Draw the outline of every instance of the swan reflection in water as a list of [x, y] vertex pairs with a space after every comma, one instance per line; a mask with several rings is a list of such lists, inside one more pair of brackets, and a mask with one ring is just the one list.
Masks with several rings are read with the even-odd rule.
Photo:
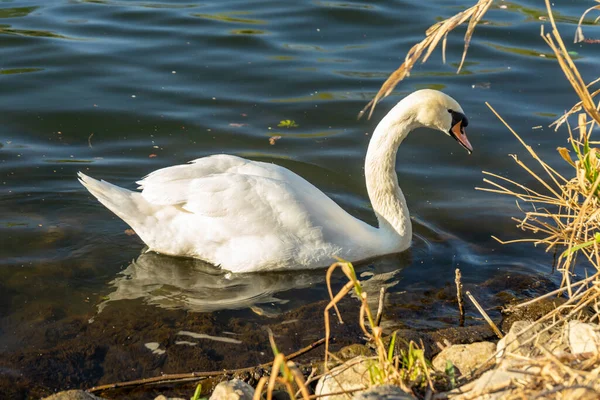
[[[275, 273], [235, 274], [220, 269], [200, 260], [172, 257], [150, 252], [142, 254], [117, 276], [110, 284], [114, 289], [97, 308], [100, 313], [109, 303], [121, 300], [131, 300], [140, 299], [145, 303], [167, 309], [183, 309], [196, 312], [209, 312], [227, 309], [239, 309], [250, 308], [255, 312], [265, 315], [280, 313], [278, 306], [288, 303], [288, 299], [276, 297], [276, 294], [296, 289], [305, 289], [314, 287], [321, 294], [319, 298], [314, 298], [314, 292], [303, 294], [304, 304], [328, 298], [325, 283], [326, 270], [295, 271], [291, 273]], [[396, 276], [401, 270], [398, 264], [407, 265], [399, 260], [400, 254], [377, 260], [376, 266], [359, 268], [357, 272], [366, 287], [372, 287], [371, 291], [378, 292], [381, 286], [391, 287], [398, 283]], [[296, 302], [298, 296], [289, 296]], [[342, 279], [341, 271], [336, 279]]]

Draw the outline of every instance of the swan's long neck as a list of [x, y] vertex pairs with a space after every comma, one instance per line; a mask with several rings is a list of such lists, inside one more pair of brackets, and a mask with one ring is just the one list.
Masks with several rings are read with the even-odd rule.
[[395, 233], [402, 239], [409, 241], [412, 235], [412, 230], [409, 213], [405, 198], [399, 186], [395, 166], [398, 147], [411, 130], [419, 126], [414, 121], [410, 108], [405, 106], [401, 102], [377, 125], [369, 144], [365, 164], [365, 171], [366, 183], [369, 197], [378, 220], [380, 230], [390, 233]]

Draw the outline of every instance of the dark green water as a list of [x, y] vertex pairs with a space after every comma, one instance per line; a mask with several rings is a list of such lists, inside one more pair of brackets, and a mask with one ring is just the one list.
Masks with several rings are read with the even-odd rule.
[[[439, 50], [377, 108], [372, 121], [355, 120], [358, 113], [429, 25], [461, 10], [472, 1], [216, 1], [0, 0], [0, 387], [13, 397], [46, 394], [52, 390], [196, 369], [247, 365], [270, 357], [262, 335], [244, 335], [242, 347], [215, 348], [217, 342], [206, 340], [193, 348], [198, 354], [183, 353], [175, 333], [192, 329], [215, 336], [269, 324], [270, 317], [314, 306], [313, 314], [298, 312], [301, 327], [321, 312], [326, 293], [323, 271], [231, 277], [200, 263], [150, 255], [138, 259], [144, 244], [124, 232], [128, 227], [91, 197], [75, 179], [78, 171], [133, 189], [135, 180], [156, 169], [220, 152], [278, 163], [307, 178], [355, 216], [375, 224], [365, 190], [362, 164], [368, 141], [377, 121], [402, 97], [419, 88], [440, 88], [459, 101], [470, 119], [468, 134], [476, 152], [471, 157], [448, 137], [427, 130], [414, 133], [400, 148], [397, 171], [412, 214], [415, 233], [413, 248], [406, 254], [381, 258], [360, 269], [376, 291], [383, 281], [392, 293], [409, 292], [420, 302], [454, 280], [454, 268], [459, 267], [468, 285], [516, 273], [538, 276], [550, 274], [552, 256], [528, 245], [501, 246], [489, 236], [512, 238], [520, 236], [510, 219], [517, 211], [513, 200], [474, 190], [481, 182], [483, 169], [531, 182], [507, 155], [516, 153], [528, 159], [522, 147], [483, 104], [488, 100], [541, 156], [555, 157], [557, 169], [565, 169], [554, 155], [556, 146], [566, 146], [566, 132], [549, 130], [546, 126], [577, 100], [539, 32], [545, 12], [542, 1], [497, 2], [476, 31], [463, 72], [454, 74], [462, 52], [463, 27], [448, 38], [448, 64], [443, 65]], [[590, 1], [562, 1], [555, 4], [559, 27], [586, 81], [598, 76], [600, 44], [571, 44], [577, 21]], [[403, 322], [408, 326], [431, 328], [455, 324], [454, 307], [434, 307]], [[286, 351], [308, 344], [310, 338], [294, 339], [302, 330], [280, 333]], [[156, 340], [167, 355], [155, 356], [143, 344]], [[585, 26], [587, 37], [600, 39], [600, 26]], [[279, 121], [290, 119], [299, 127], [278, 128]], [[180, 357], [197, 363], [187, 364], [172, 361]], [[255, 358], [239, 356], [255, 350]], [[160, 329], [160, 337], [152, 337], [153, 329]], [[268, 138], [282, 136], [271, 145]]]

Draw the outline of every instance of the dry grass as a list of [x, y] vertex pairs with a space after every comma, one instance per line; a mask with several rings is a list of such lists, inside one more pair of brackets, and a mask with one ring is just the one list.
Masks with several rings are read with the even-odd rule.
[[[326, 372], [329, 366], [328, 362], [330, 354], [329, 349], [329, 340], [331, 332], [329, 312], [332, 308], [336, 310], [340, 323], [344, 323], [336, 304], [353, 289], [361, 303], [358, 318], [358, 322], [367, 340], [373, 344], [376, 351], [376, 355], [368, 367], [370, 385], [395, 384], [408, 393], [412, 393], [413, 388], [426, 386], [433, 389], [431, 374], [432, 370], [429, 362], [425, 359], [424, 352], [418, 345], [413, 342], [408, 343], [408, 349], [395, 354], [396, 335], [393, 335], [389, 344], [386, 349], [382, 335], [382, 328], [378, 326], [368, 303], [368, 294], [364, 291], [360, 282], [357, 278], [353, 265], [349, 262], [342, 260], [331, 265], [327, 272], [327, 283], [331, 299], [324, 312], [326, 347], [324, 367]], [[348, 283], [334, 296], [331, 286], [331, 275], [339, 268], [348, 279]]]
[[546, 351], [544, 356], [522, 359], [514, 366], [528, 371], [529, 375], [526, 384], [515, 382], [510, 382], [515, 388], [503, 399], [507, 400], [535, 398], [548, 399], [597, 399], [600, 394], [600, 371], [598, 367], [599, 359], [597, 355], [579, 356], [573, 356], [566, 353], [556, 356]]
[[[552, 125], [567, 124], [571, 149], [557, 148], [559, 155], [573, 170], [567, 177], [560, 174], [537, 155], [488, 103], [488, 106], [521, 143], [544, 173], [537, 173], [514, 155], [515, 162], [535, 180], [540, 189], [536, 190], [523, 184], [496, 174], [484, 172], [488, 177], [483, 180], [492, 187], [478, 189], [514, 197], [524, 215], [514, 219], [522, 230], [532, 235], [526, 238], [499, 242], [504, 243], [527, 242], [545, 246], [547, 251], [560, 249], [557, 268], [564, 275], [560, 289], [516, 306], [520, 309], [544, 298], [567, 293], [567, 300], [517, 335], [521, 350], [525, 346], [535, 344], [527, 354], [505, 354], [504, 358], [510, 363], [512, 370], [526, 371], [525, 378], [504, 383], [504, 387], [490, 388], [491, 391], [510, 390], [502, 399], [545, 398], [598, 398], [600, 394], [600, 355], [590, 353], [575, 355], [563, 352], [553, 353], [535, 341], [543, 335], [550, 335], [546, 342], [565, 340], [568, 323], [574, 319], [600, 324], [600, 150], [593, 146], [599, 143], [591, 140], [592, 131], [596, 124], [600, 124], [600, 103], [596, 104], [593, 100], [600, 90], [590, 93], [590, 87], [597, 83], [600, 79], [586, 85], [569, 54], [557, 28], [549, 2], [545, 0], [553, 32], [547, 33], [541, 32], [543, 39], [554, 52], [561, 68], [580, 100], [575, 106]], [[579, 260], [595, 268], [595, 273], [577, 282], [572, 282], [573, 268]], [[473, 393], [458, 392], [449, 397], [462, 400], [480, 397], [487, 392]], [[571, 129], [568, 119], [577, 113], [577, 129]], [[596, 5], [585, 12], [600, 8]]]
[[442, 41], [442, 53], [445, 64], [445, 52], [448, 33], [467, 21], [469, 22], [464, 39], [465, 44], [460, 64], [457, 71], [458, 74], [463, 66], [471, 39], [474, 32], [475, 28], [493, 3], [493, 0], [478, 0], [477, 4], [445, 20], [439, 22], [428, 28], [425, 34], [426, 36], [422, 41], [414, 45], [408, 52], [402, 65], [388, 77], [376, 95], [361, 111], [358, 117], [361, 118], [368, 109], [369, 111], [368, 118], [370, 118], [378, 102], [389, 95], [398, 83], [410, 75], [410, 72], [414, 65], [421, 59], [422, 63], [426, 62], [440, 41]]
[[[595, 269], [600, 271], [600, 151], [592, 146], [597, 143], [590, 139], [593, 127], [600, 122], [599, 104], [595, 104], [593, 98], [577, 69], [566, 48], [557, 29], [548, 1], [546, 1], [553, 30], [551, 34], [544, 34], [542, 29], [542, 37], [555, 53], [560, 66], [580, 99], [580, 108], [586, 112], [578, 115], [578, 133], [577, 138], [569, 125], [569, 139], [572, 149], [558, 148], [559, 155], [573, 168], [572, 177], [566, 178], [542, 160], [498, 114], [492, 107], [488, 105], [496, 115], [524, 146], [532, 157], [542, 168], [544, 174], [538, 174], [514, 155], [515, 162], [521, 167], [543, 187], [538, 191], [507, 178], [488, 172], [483, 172], [490, 177], [483, 180], [493, 187], [479, 189], [515, 197], [521, 209], [520, 201], [530, 206], [522, 218], [514, 218], [518, 223], [518, 227], [538, 237], [521, 239], [501, 243], [528, 242], [546, 246], [547, 251], [564, 248], [558, 260], [557, 269], [563, 273], [563, 284], [567, 286], [569, 296], [573, 295], [571, 284], [572, 269], [579, 255], [586, 259]], [[575, 111], [571, 110], [563, 118], [565, 122]]]
[[598, 355], [588, 353], [575, 356], [568, 353], [553, 354], [540, 345], [536, 348], [543, 354], [535, 357], [512, 354], [506, 355], [506, 361], [510, 363], [510, 372], [517, 373], [513, 379], [500, 381], [495, 384], [488, 385], [482, 389], [473, 383], [465, 385], [457, 389], [432, 396], [434, 400], [448, 399], [457, 400], [466, 400], [485, 399], [495, 395], [500, 399], [505, 400], [542, 399], [597, 399], [600, 394], [600, 370], [599, 366], [600, 359]]
[[269, 378], [265, 377], [261, 377], [255, 390], [253, 400], [260, 400], [262, 397], [263, 389], [267, 384], [266, 395], [266, 400], [272, 400], [274, 391], [277, 383], [284, 386], [290, 399], [297, 398], [294, 388], [294, 384], [303, 400], [310, 400], [310, 394], [305, 381], [304, 376], [298, 369], [293, 361], [286, 360], [286, 356], [278, 350], [271, 331], [269, 329], [269, 338], [272, 350], [275, 356]]

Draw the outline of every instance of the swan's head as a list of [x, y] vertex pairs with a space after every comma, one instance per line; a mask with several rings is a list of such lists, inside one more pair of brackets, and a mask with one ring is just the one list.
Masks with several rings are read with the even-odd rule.
[[465, 129], [468, 125], [468, 120], [461, 107], [453, 98], [437, 90], [425, 89], [414, 92], [402, 101], [408, 100], [412, 107], [416, 123], [421, 126], [439, 130], [452, 137], [471, 154], [473, 149], [465, 133]]

